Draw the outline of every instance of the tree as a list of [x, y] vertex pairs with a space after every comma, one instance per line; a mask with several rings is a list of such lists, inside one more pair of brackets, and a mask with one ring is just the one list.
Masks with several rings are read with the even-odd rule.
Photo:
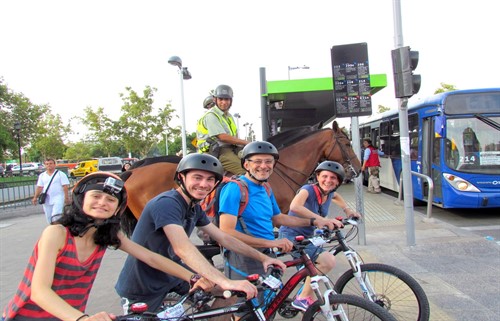
[[[37, 140], [44, 136], [43, 126], [39, 125], [44, 119], [54, 117], [51, 113], [50, 106], [46, 104], [42, 105], [33, 104], [30, 100], [21, 93], [17, 93], [8, 88], [7, 84], [5, 84], [3, 78], [0, 79], [0, 159], [4, 160], [6, 157], [11, 158], [19, 158], [17, 142], [17, 133], [13, 129], [16, 122], [20, 122], [21, 128], [20, 134], [21, 140], [21, 147], [28, 149], [32, 149], [30, 155], [39, 154], [33, 146]], [[64, 130], [64, 126], [51, 128], [51, 131], [61, 135]], [[37, 160], [33, 156], [31, 160]]]
[[105, 114], [103, 107], [98, 107], [95, 112], [91, 107], [86, 107], [84, 111], [86, 116], [83, 118], [79, 117], [80, 121], [89, 129], [87, 137], [85, 138], [87, 141], [91, 141], [98, 145], [97, 148], [101, 150], [102, 155], [94, 155], [97, 156], [113, 156], [114, 152], [118, 147], [118, 145], [115, 127], [116, 127], [116, 123]]
[[116, 132], [120, 137], [124, 144], [126, 149], [134, 155], [143, 158], [148, 156], [150, 151], [155, 148], [157, 144], [164, 137], [165, 131], [168, 137], [174, 137], [179, 135], [180, 131], [177, 129], [173, 129], [168, 126], [173, 117], [173, 110], [169, 102], [162, 108], [160, 108], [157, 115], [153, 115], [153, 96], [157, 89], [146, 86], [141, 96], [129, 87], [126, 88], [127, 94], [120, 94], [124, 103], [121, 109], [122, 115], [116, 125]]
[[93, 158], [94, 152], [94, 146], [95, 145], [90, 142], [76, 142], [78, 143], [70, 144], [68, 147], [64, 155], [64, 159], [79, 160], [85, 160]]
[[442, 82], [440, 83], [441, 87], [435, 90], [434, 94], [437, 94], [445, 92], [453, 91], [457, 90], [456, 86], [449, 84], [447, 84]]
[[64, 125], [60, 115], [53, 115], [49, 112], [41, 119], [37, 125], [36, 137], [31, 145], [30, 154], [35, 154], [40, 156], [36, 159], [45, 159], [49, 157], [58, 159], [63, 157], [66, 147], [63, 141], [69, 131], [69, 127]]

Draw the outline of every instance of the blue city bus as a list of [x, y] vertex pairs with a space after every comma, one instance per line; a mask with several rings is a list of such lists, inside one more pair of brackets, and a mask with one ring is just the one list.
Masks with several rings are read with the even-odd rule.
[[[459, 90], [438, 94], [416, 102], [408, 107], [408, 121], [411, 170], [428, 176], [432, 179], [434, 186], [433, 201], [434, 205], [444, 208], [500, 208], [500, 88]], [[389, 111], [360, 123], [360, 138], [370, 137], [374, 145], [382, 150], [385, 155], [380, 157], [380, 186], [398, 192], [402, 166], [401, 161], [399, 118], [398, 111]], [[412, 174], [414, 200], [427, 201], [429, 185], [426, 180]]]

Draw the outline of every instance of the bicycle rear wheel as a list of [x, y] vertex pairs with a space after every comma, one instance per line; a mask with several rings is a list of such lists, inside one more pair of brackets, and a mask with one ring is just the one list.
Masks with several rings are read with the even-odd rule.
[[[428, 321], [430, 313], [430, 306], [426, 295], [423, 289], [417, 281], [407, 273], [395, 267], [383, 264], [373, 263], [361, 264], [361, 270], [363, 274], [363, 279], [368, 280], [375, 292], [372, 296], [374, 302], [386, 309], [400, 321], [406, 320]], [[353, 274], [353, 270], [349, 270], [339, 277], [335, 284], [334, 288], [337, 293], [350, 294], [363, 297], [363, 293], [359, 284]]]
[[[374, 303], [363, 298], [357, 296], [341, 294], [331, 294], [329, 297], [331, 309], [334, 313], [334, 319], [340, 321], [396, 321], [396, 319], [386, 310]], [[322, 320], [326, 320], [326, 316], [324, 316], [321, 310], [320, 304], [316, 300], [305, 312], [302, 321]]]

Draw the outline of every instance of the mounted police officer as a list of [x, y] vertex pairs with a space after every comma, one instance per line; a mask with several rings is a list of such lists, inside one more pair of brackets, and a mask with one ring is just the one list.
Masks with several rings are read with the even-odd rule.
[[197, 127], [197, 145], [199, 153], [208, 153], [218, 158], [222, 164], [225, 171], [229, 172], [235, 175], [240, 175], [245, 173], [240, 160], [238, 152], [249, 142], [238, 138], [237, 132], [238, 128], [233, 117], [229, 112], [233, 98], [233, 91], [231, 87], [226, 85], [219, 85], [215, 90], [213, 97], [214, 106], [208, 110], [198, 122]]

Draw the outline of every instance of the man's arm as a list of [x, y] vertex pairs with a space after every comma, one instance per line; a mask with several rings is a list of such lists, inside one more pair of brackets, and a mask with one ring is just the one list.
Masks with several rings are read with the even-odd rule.
[[270, 240], [258, 238], [242, 233], [236, 230], [237, 217], [233, 215], [221, 213], [220, 222], [220, 229], [224, 232], [230, 235], [248, 245], [254, 248], [279, 248], [285, 252], [289, 252], [292, 248], [293, 245], [290, 240], [286, 239], [286, 238]]
[[41, 186], [37, 186], [35, 190], [35, 192], [34, 196], [32, 200], [32, 204], [36, 205], [38, 201], [37, 202], [38, 197], [42, 192], [43, 191], [43, 187]]
[[228, 279], [218, 270], [207, 261], [207, 260], [192, 243], [181, 226], [174, 224], [170, 224], [163, 227], [164, 232], [169, 240], [176, 255], [180, 257], [185, 264], [204, 277], [224, 288], [229, 286]]
[[[250, 257], [263, 263], [265, 268], [271, 264], [280, 266], [284, 270], [286, 267], [284, 263], [279, 260], [271, 258], [264, 254], [256, 250], [250, 246], [229, 234], [224, 232], [212, 224], [206, 225], [208, 226], [201, 227], [201, 230], [209, 235], [213, 239], [225, 248], [237, 253]], [[260, 247], [267, 247], [265, 246], [257, 246]]]
[[341, 227], [343, 226], [342, 223], [334, 219], [326, 220], [321, 220], [305, 218], [296, 217], [284, 214], [280, 214], [273, 217], [273, 224], [277, 226], [277, 224], [291, 227], [312, 226], [310, 225], [320, 228], [326, 227], [331, 230], [335, 228], [336, 226]]
[[222, 133], [218, 135], [216, 135], [217, 139], [218, 140], [224, 143], [238, 145], [247, 145], [249, 142], [245, 140], [240, 139], [236, 137], [234, 137], [226, 133]]

